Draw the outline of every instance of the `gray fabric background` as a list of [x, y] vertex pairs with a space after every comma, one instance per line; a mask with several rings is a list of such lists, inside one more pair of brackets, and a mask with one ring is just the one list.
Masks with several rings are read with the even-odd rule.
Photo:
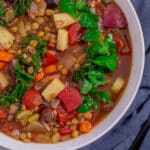
[[[140, 89], [139, 90], [134, 102], [124, 117], [118, 124], [117, 126], [113, 128], [110, 132], [100, 139], [89, 145], [81, 149], [82, 150], [128, 150], [128, 149], [134, 140], [142, 124], [146, 119], [150, 113], [150, 68], [149, 70], [150, 64], [150, 0], [132, 0], [133, 4], [134, 5], [140, 19], [142, 26], [144, 34], [146, 50], [145, 51], [146, 58], [144, 75], [143, 78]], [[150, 150], [150, 131], [149, 131], [146, 136], [140, 150]], [[0, 148], [0, 150], [5, 150], [4, 148]]]

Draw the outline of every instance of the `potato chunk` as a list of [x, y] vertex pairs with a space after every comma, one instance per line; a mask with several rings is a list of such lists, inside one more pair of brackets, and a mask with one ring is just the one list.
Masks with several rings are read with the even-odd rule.
[[0, 85], [2, 88], [6, 88], [9, 84], [9, 82], [5, 74], [4, 76], [4, 73], [0, 72]]
[[55, 24], [58, 29], [63, 28], [69, 26], [74, 23], [78, 21], [75, 19], [70, 15], [66, 13], [60, 13], [58, 14], [54, 14], [53, 16]]
[[123, 80], [122, 77], [118, 77], [113, 84], [111, 88], [112, 92], [117, 94], [119, 91], [120, 93], [120, 91], [123, 87], [125, 84], [124, 78]]
[[63, 51], [68, 48], [68, 31], [64, 29], [59, 29], [58, 31], [57, 44], [57, 49]]
[[9, 49], [12, 45], [15, 38], [14, 37], [11, 33], [12, 32], [9, 32], [5, 27], [1, 27], [0, 25], [0, 46], [1, 44], [4, 49]]
[[54, 99], [65, 87], [63, 83], [58, 79], [54, 79], [49, 85], [48, 83], [48, 86], [43, 90], [42, 95], [48, 102]]

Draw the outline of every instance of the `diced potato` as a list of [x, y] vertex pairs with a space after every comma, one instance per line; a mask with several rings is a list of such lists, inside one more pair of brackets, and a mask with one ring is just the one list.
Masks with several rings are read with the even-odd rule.
[[64, 29], [59, 29], [58, 32], [57, 45], [57, 49], [63, 51], [68, 48], [68, 31]]
[[9, 84], [9, 82], [6, 75], [4, 75], [1, 71], [0, 74], [0, 86], [3, 88], [7, 87]]
[[55, 24], [58, 29], [61, 28], [63, 28], [69, 26], [74, 23], [78, 21], [75, 19], [70, 15], [66, 13], [60, 13], [58, 14], [54, 14], [53, 16]]
[[19, 34], [20, 32], [21, 36], [25, 37], [26, 35], [27, 37], [26, 29], [25, 31], [25, 26], [23, 21], [20, 21], [18, 24]]
[[48, 83], [48, 86], [43, 90], [42, 95], [48, 102], [55, 98], [65, 87], [63, 83], [58, 79], [54, 79], [49, 85]]
[[12, 45], [15, 38], [14, 37], [11, 33], [12, 32], [9, 32], [5, 27], [1, 27], [0, 25], [0, 46], [1, 44], [4, 49], [9, 49]]
[[125, 83], [125, 81], [120, 77], [118, 77], [113, 84], [111, 88], [112, 92], [117, 93], [122, 89]]

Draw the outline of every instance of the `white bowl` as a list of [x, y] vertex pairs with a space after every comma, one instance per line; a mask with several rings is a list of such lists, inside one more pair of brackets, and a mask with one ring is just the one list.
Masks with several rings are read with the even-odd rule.
[[144, 52], [144, 43], [143, 36], [139, 20], [131, 3], [130, 0], [116, 0], [117, 3], [121, 8], [125, 14], [128, 21], [132, 42], [133, 52], [132, 69], [128, 85], [127, 86], [126, 90], [120, 101], [113, 111], [110, 113], [106, 119], [95, 127], [91, 133], [83, 135], [77, 138], [64, 142], [56, 144], [36, 144], [32, 143], [26, 144], [8, 137], [9, 136], [3, 135], [5, 134], [0, 134], [0, 145], [4, 147], [8, 148], [12, 150], [51, 150], [49, 149], [58, 150], [71, 150], [80, 148], [92, 142], [101, 137], [105, 134], [116, 125], [126, 112], [133, 101], [138, 90], [142, 77], [144, 66], [144, 59], [145, 61]]

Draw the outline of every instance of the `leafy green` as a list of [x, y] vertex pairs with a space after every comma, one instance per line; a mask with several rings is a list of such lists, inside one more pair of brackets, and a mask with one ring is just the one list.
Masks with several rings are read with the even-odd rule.
[[27, 89], [27, 84], [26, 84], [22, 82], [18, 84], [15, 88], [10, 90], [7, 94], [1, 97], [0, 98], [0, 102], [4, 107], [8, 107], [17, 100], [20, 102], [22, 97], [22, 96]]
[[91, 110], [91, 106], [90, 106], [86, 103], [82, 104], [81, 104], [77, 110], [78, 112], [83, 113], [87, 112]]
[[91, 46], [87, 48], [86, 47], [86, 51], [90, 56], [91, 57], [101, 55], [107, 55], [111, 52], [109, 51], [115, 51], [116, 49], [116, 47], [114, 41], [110, 39], [106, 39], [104, 40], [100, 40], [97, 42], [93, 42]]
[[82, 81], [86, 78], [88, 72], [94, 70], [94, 65], [93, 65], [89, 63], [90, 64], [86, 64], [86, 65], [81, 67], [78, 71], [74, 71], [72, 77], [73, 80], [77, 82]]
[[97, 29], [92, 29], [94, 30], [90, 30], [84, 34], [83, 38], [85, 42], [92, 42], [97, 41], [100, 37], [101, 32]]
[[107, 69], [111, 71], [115, 71], [117, 67], [117, 58], [118, 58], [117, 54], [111, 54], [113, 55], [105, 56], [101, 56], [94, 59], [90, 59], [90, 63], [91, 62], [95, 64], [100, 67], [105, 68], [103, 69]]
[[34, 74], [30, 74], [28, 73], [24, 70], [19, 62], [17, 62], [14, 67], [14, 70], [17, 80], [21, 82], [24, 81], [30, 81], [34, 78]]
[[0, 0], [0, 26], [4, 26], [8, 24], [9, 23], [5, 20], [6, 10], [4, 7], [3, 2], [4, 1]]
[[0, 0], [0, 17], [5, 16], [6, 12], [5, 8], [4, 7], [3, 2], [4, 1]]
[[39, 37], [34, 34], [31, 34], [29, 35], [22, 40], [21, 44], [23, 47], [27, 47], [30, 43], [31, 40], [36, 40], [38, 44], [37, 45], [35, 48], [36, 50], [36, 54], [40, 55], [38, 56], [43, 56], [45, 54], [47, 45], [47, 42], [43, 39]]
[[75, 2], [74, 4], [73, 0], [60, 0], [59, 3], [59, 7], [61, 12], [65, 12], [71, 15], [76, 18], [77, 18], [76, 10], [75, 6]]
[[[32, 39], [36, 40], [38, 43], [35, 49], [36, 49], [36, 53], [31, 55], [32, 59], [32, 63], [28, 64], [26, 64], [24, 57], [21, 56], [16, 63], [14, 67], [14, 71], [16, 78], [18, 82], [15, 88], [10, 91], [5, 95], [1, 97], [0, 98], [0, 102], [3, 106], [8, 107], [15, 101], [18, 100], [20, 104], [22, 96], [24, 93], [29, 87], [31, 82], [34, 78], [39, 69], [40, 69], [41, 65], [40, 61], [42, 56], [43, 56], [46, 50], [47, 46], [47, 45], [46, 41], [40, 38], [35, 35], [32, 34], [26, 37], [25, 37], [21, 43], [21, 44], [23, 47], [27, 47]], [[26, 70], [26, 66], [27, 67], [30, 66], [34, 67], [34, 71], [33, 74], [29, 74]]]
[[77, 110], [78, 112], [83, 113], [90, 111], [92, 107], [93, 103], [93, 99], [90, 97], [82, 97], [83, 103], [84, 104], [81, 104]]
[[15, 16], [22, 16], [26, 11], [27, 13], [28, 8], [30, 8], [32, 1], [33, 0], [18, 0], [15, 4], [13, 8], [15, 12]]
[[111, 96], [109, 92], [104, 91], [92, 90], [90, 93], [92, 96], [100, 100], [105, 103], [109, 103], [111, 99]]
[[80, 11], [90, 11], [90, 10], [87, 6], [84, 0], [77, 0], [76, 5], [76, 9]]
[[101, 85], [105, 85], [106, 84], [106, 80], [104, 74], [102, 72], [98, 71], [90, 71], [92, 72], [88, 72], [88, 78], [93, 87], [95, 88]]
[[80, 19], [80, 23], [82, 27], [84, 27], [88, 29], [97, 29], [98, 27], [97, 22], [98, 24], [99, 19], [98, 18], [95, 14], [93, 14], [90, 12], [83, 12], [81, 15]]
[[92, 83], [91, 83], [87, 80], [85, 79], [83, 82], [83, 86], [80, 91], [81, 94], [85, 94], [89, 93], [90, 90], [91, 92], [92, 87]]

